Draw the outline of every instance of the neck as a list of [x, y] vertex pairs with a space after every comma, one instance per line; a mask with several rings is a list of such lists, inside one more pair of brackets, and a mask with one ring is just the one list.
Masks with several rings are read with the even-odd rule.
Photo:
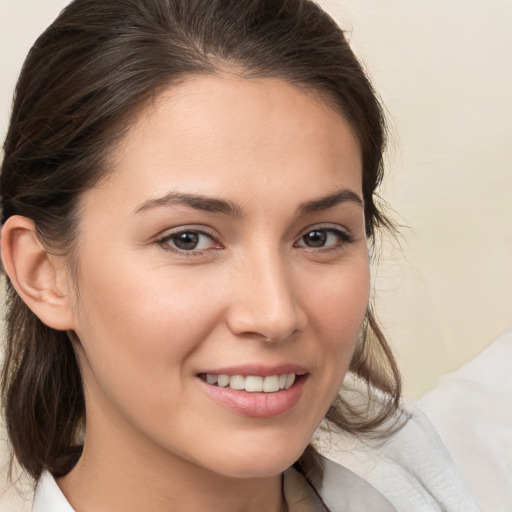
[[282, 475], [262, 478], [235, 478], [225, 476], [178, 457], [174, 454], [162, 453], [162, 449], [154, 450], [125, 438], [116, 437], [109, 439], [89, 433], [82, 456], [72, 472], [58, 480], [58, 484], [74, 509], [78, 512], [92, 510], [99, 512], [118, 510], [125, 512], [202, 512], [206, 510], [217, 510], [225, 512], [251, 512], [256, 511], [281, 512], [287, 509], [282, 494]]

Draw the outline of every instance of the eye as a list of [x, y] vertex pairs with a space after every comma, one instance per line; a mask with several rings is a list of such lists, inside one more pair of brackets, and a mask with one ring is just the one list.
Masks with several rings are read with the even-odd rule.
[[200, 252], [206, 250], [220, 248], [219, 244], [215, 241], [211, 235], [202, 231], [187, 229], [171, 233], [162, 238], [157, 242], [165, 247], [164, 248], [178, 252]]
[[348, 232], [335, 228], [316, 228], [310, 230], [303, 235], [296, 243], [297, 246], [306, 247], [314, 249], [317, 248], [336, 248], [353, 241], [352, 237]]

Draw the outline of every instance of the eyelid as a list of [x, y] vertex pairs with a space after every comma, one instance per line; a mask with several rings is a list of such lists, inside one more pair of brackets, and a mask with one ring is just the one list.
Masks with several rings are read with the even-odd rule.
[[[303, 230], [294, 245], [317, 251], [337, 249], [347, 244], [353, 243], [355, 239], [351, 232], [343, 226], [330, 224], [319, 224], [310, 226]], [[305, 245], [299, 244], [305, 235], [315, 230], [327, 232], [339, 236], [341, 240], [340, 243], [335, 246], [327, 246], [316, 248]]]
[[[200, 226], [194, 225], [188, 226], [179, 226], [165, 231], [156, 238], [155, 242], [160, 245], [166, 250], [180, 255], [189, 256], [196, 256], [204, 254], [204, 252], [223, 248], [222, 245], [219, 241], [219, 236], [212, 230], [204, 226]], [[169, 243], [172, 238], [183, 233], [196, 233], [210, 238], [217, 246], [212, 248], [202, 249], [185, 250], [174, 247]]]

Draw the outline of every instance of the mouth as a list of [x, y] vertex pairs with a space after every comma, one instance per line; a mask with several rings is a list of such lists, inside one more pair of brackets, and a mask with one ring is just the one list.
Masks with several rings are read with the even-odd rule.
[[245, 391], [249, 393], [275, 393], [281, 391], [290, 389], [294, 384], [300, 375], [293, 373], [287, 373], [263, 376], [255, 375], [250, 375], [246, 376], [240, 375], [212, 374], [203, 373], [198, 375], [200, 379], [210, 385], [222, 388], [229, 388], [238, 391]]
[[294, 409], [301, 397], [310, 373], [303, 369], [293, 368], [288, 364], [286, 368], [275, 369], [241, 368], [236, 369], [230, 368], [229, 374], [224, 370], [220, 370], [216, 373], [203, 372], [196, 375], [202, 388], [211, 399], [236, 414], [256, 418], [273, 418]]

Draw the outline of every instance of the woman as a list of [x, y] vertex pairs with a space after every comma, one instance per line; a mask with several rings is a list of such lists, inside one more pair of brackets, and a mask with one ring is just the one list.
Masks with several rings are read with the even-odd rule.
[[[394, 510], [384, 497], [355, 475], [320, 458], [308, 443], [323, 419], [349, 433], [370, 433], [392, 418], [399, 409], [400, 381], [394, 360], [369, 308], [369, 254], [377, 229], [388, 225], [375, 199], [381, 176], [385, 129], [382, 114], [371, 86], [337, 25], [312, 2], [296, 0], [77, 0], [69, 5], [31, 49], [18, 83], [1, 176], [3, 224], [2, 259], [8, 279], [7, 351], [2, 378], [6, 423], [16, 459], [38, 484], [33, 511], [58, 510], [192, 511], [197, 510]], [[382, 393], [370, 408], [371, 392], [361, 409], [338, 391], [348, 370]]]

